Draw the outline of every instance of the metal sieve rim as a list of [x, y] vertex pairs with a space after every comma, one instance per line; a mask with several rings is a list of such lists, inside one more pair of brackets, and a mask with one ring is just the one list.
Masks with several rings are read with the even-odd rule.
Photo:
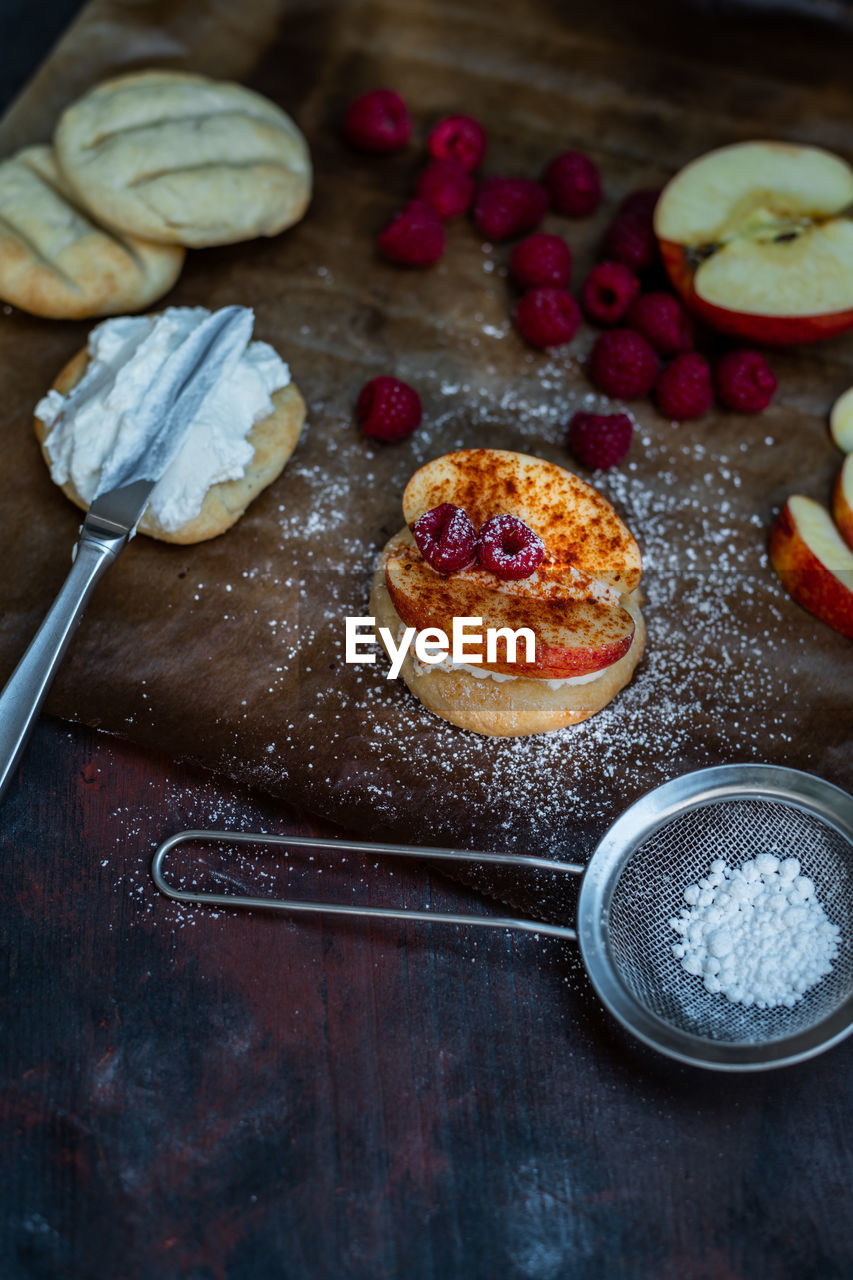
[[853, 1032], [853, 996], [828, 1017], [803, 1030], [762, 1045], [717, 1041], [679, 1029], [647, 1008], [626, 986], [615, 965], [610, 944], [610, 906], [621, 872], [633, 853], [659, 828], [677, 816], [694, 809], [727, 800], [771, 800], [816, 816], [853, 844], [853, 798], [846, 791], [814, 775], [777, 765], [734, 763], [685, 773], [649, 792], [627, 809], [612, 825], [595, 850], [581, 883], [577, 919], [578, 939], [587, 973], [602, 1003], [626, 1030], [654, 1049], [685, 1064], [730, 1072], [754, 1071], [802, 1062], [838, 1043]]

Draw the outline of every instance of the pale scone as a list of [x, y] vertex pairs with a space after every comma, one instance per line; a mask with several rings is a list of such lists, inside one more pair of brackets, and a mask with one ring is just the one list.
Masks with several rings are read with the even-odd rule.
[[94, 220], [64, 181], [49, 146], [31, 146], [0, 163], [0, 299], [39, 317], [66, 319], [81, 319], [144, 309], [168, 291], [179, 277], [186, 253], [177, 245], [156, 244], [131, 235], [107, 230]]
[[301, 218], [310, 200], [312, 171], [307, 143], [292, 119], [268, 99], [238, 84], [211, 80], [200, 75], [154, 70], [125, 75], [96, 86], [63, 112], [53, 140], [58, 162], [77, 195], [105, 224], [159, 242], [195, 247], [230, 243], [280, 232]]
[[[175, 518], [175, 505], [171, 503], [168, 516], [163, 506], [158, 507], [156, 488], [138, 526], [139, 531], [159, 540], [179, 544], [200, 542], [220, 535], [235, 523], [258, 494], [279, 476], [297, 444], [305, 419], [305, 404], [300, 392], [288, 376], [286, 383], [269, 392], [272, 411], [252, 423], [245, 435], [247, 460], [239, 475], [203, 486], [193, 510], [183, 519]], [[69, 499], [84, 511], [90, 505], [97, 477], [78, 472], [75, 482], [74, 464], [63, 463], [64, 479], [58, 478], [56, 467], [60, 451], [51, 449], [51, 418], [71, 402], [65, 400], [84, 377], [90, 364], [90, 349], [86, 348], [78, 352], [57, 375], [49, 394], [37, 408], [34, 425], [43, 456], [55, 480]], [[186, 503], [187, 467], [172, 490]], [[205, 447], [204, 434], [196, 443], [196, 458], [201, 462], [213, 446]], [[223, 402], [226, 417], [234, 417], [228, 406], [229, 389], [225, 388], [214, 398]], [[86, 430], [97, 429], [102, 415], [96, 410], [90, 414]], [[48, 404], [57, 395], [63, 397], [63, 403]], [[265, 344], [255, 343], [256, 347], [271, 351]], [[105, 419], [104, 428], [108, 434], [111, 426]], [[157, 318], [139, 317], [139, 323]], [[112, 388], [112, 398], [121, 393]], [[180, 453], [175, 466], [182, 464]]]

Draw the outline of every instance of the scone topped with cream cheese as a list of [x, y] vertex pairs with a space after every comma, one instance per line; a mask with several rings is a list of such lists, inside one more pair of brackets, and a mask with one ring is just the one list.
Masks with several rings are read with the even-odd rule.
[[[242, 352], [221, 366], [219, 380], [203, 402], [176, 457], [154, 489], [138, 529], [165, 542], [192, 543], [219, 535], [235, 522], [255, 496], [279, 475], [296, 445], [305, 417], [305, 405], [286, 364], [268, 343], [251, 340]], [[118, 438], [133, 430], [134, 410], [160, 367], [183, 340], [210, 314], [205, 308], [170, 308], [158, 315], [117, 317], [93, 328], [86, 347], [68, 363], [36, 408], [35, 430], [53, 479], [76, 504], [86, 510], [94, 496], [101, 471]]]

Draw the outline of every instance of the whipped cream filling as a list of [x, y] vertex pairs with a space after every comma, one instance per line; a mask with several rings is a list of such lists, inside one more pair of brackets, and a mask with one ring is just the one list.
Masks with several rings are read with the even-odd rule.
[[[433, 663], [424, 663], [416, 655], [414, 648], [419, 632], [413, 637], [410, 652], [415, 675], [422, 676], [439, 669], [448, 673], [455, 671], [463, 671], [479, 679], [492, 679], [498, 683], [523, 679], [534, 679], [539, 680], [552, 691], [565, 686], [587, 684], [601, 677], [608, 668], [604, 668], [577, 676], [554, 679], [544, 679], [540, 677], [526, 677], [505, 673], [496, 672], [476, 666], [454, 661], [450, 656]], [[400, 644], [405, 634], [406, 626], [401, 622], [397, 635], [397, 643]]]
[[534, 676], [517, 676], [512, 674], [496, 672], [476, 666], [454, 662], [449, 656], [437, 663], [427, 664], [420, 661], [413, 652], [412, 657], [414, 670], [417, 675], [424, 675], [432, 671], [439, 670], [447, 672], [462, 671], [479, 679], [491, 679], [498, 683], [523, 679], [534, 679], [553, 691], [566, 686], [587, 684], [599, 679], [608, 668], [602, 668], [596, 671], [570, 677], [551, 679]]
[[[37, 404], [35, 414], [49, 429], [45, 442], [53, 481], [60, 486], [71, 480], [84, 502], [93, 501], [101, 470], [118, 440], [128, 444], [136, 428], [134, 411], [163, 363], [189, 334], [211, 314], [206, 308], [169, 308], [157, 315], [119, 317], [102, 322], [91, 331], [88, 342], [89, 363], [82, 379], [67, 397], [53, 389]], [[164, 529], [172, 532], [199, 514], [206, 493], [213, 484], [242, 477], [255, 454], [248, 436], [253, 425], [273, 412], [272, 394], [290, 383], [290, 369], [269, 344], [255, 340], [222, 365], [219, 378], [202, 403], [173, 462], [153, 490], [147, 507]]]

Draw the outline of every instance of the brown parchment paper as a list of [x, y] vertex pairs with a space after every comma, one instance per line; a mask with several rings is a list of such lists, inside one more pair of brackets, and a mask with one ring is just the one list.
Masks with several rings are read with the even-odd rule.
[[[485, 246], [465, 219], [450, 226], [445, 259], [429, 272], [396, 268], [375, 257], [375, 234], [411, 191], [429, 126], [444, 113], [467, 111], [484, 121], [491, 140], [485, 171], [536, 174], [556, 151], [580, 146], [601, 164], [608, 196], [598, 216], [578, 223], [549, 216], [546, 227], [568, 235], [580, 284], [620, 197], [634, 187], [659, 185], [684, 162], [712, 146], [763, 135], [820, 143], [850, 157], [853, 45], [849, 21], [754, 7], [490, 0], [277, 4], [275, 0], [139, 3], [93, 0], [8, 115], [0, 130], [0, 151], [48, 138], [61, 107], [91, 83], [125, 68], [157, 64], [240, 78], [290, 110], [307, 135], [316, 167], [316, 195], [304, 223], [275, 239], [192, 253], [169, 304], [247, 304], [256, 310], [256, 331], [284, 354], [309, 404], [308, 428], [286, 472], [227, 536], [193, 548], [174, 548], [137, 537], [101, 584], [50, 697], [47, 710], [205, 764], [359, 830], [416, 840], [583, 856], [622, 809], [647, 789], [688, 768], [725, 761], [766, 760], [808, 769], [844, 786], [851, 782], [851, 646], [787, 598], [766, 562], [766, 533], [773, 514], [792, 490], [826, 501], [841, 460], [827, 435], [826, 411], [853, 379], [853, 335], [772, 355], [781, 388], [771, 409], [756, 418], [715, 411], [696, 423], [666, 423], [646, 401], [630, 405], [638, 426], [630, 461], [600, 481], [645, 549], [649, 649], [631, 687], [594, 720], [572, 729], [526, 741], [481, 739], [435, 720], [381, 664], [356, 667], [344, 663], [344, 617], [365, 614], [371, 568], [378, 548], [402, 523], [399, 497], [412, 470], [448, 449], [474, 445], [519, 449], [572, 466], [562, 440], [575, 407], [606, 404], [582, 373], [594, 332], [585, 328], [569, 349], [550, 356], [527, 349], [511, 328], [506, 246]], [[31, 432], [32, 409], [62, 363], [84, 342], [88, 325], [40, 321], [4, 308], [0, 321], [2, 468], [0, 472], [0, 676], [11, 671], [66, 573], [80, 517], [48, 478]], [[378, 159], [351, 151], [339, 138], [340, 113], [354, 95], [379, 84], [402, 89], [415, 117], [415, 139], [403, 155]], [[397, 446], [373, 447], [353, 428], [351, 408], [365, 379], [387, 371], [412, 382], [424, 398], [424, 426]], [[543, 913], [552, 910], [550, 895], [489, 874], [480, 883]]]

